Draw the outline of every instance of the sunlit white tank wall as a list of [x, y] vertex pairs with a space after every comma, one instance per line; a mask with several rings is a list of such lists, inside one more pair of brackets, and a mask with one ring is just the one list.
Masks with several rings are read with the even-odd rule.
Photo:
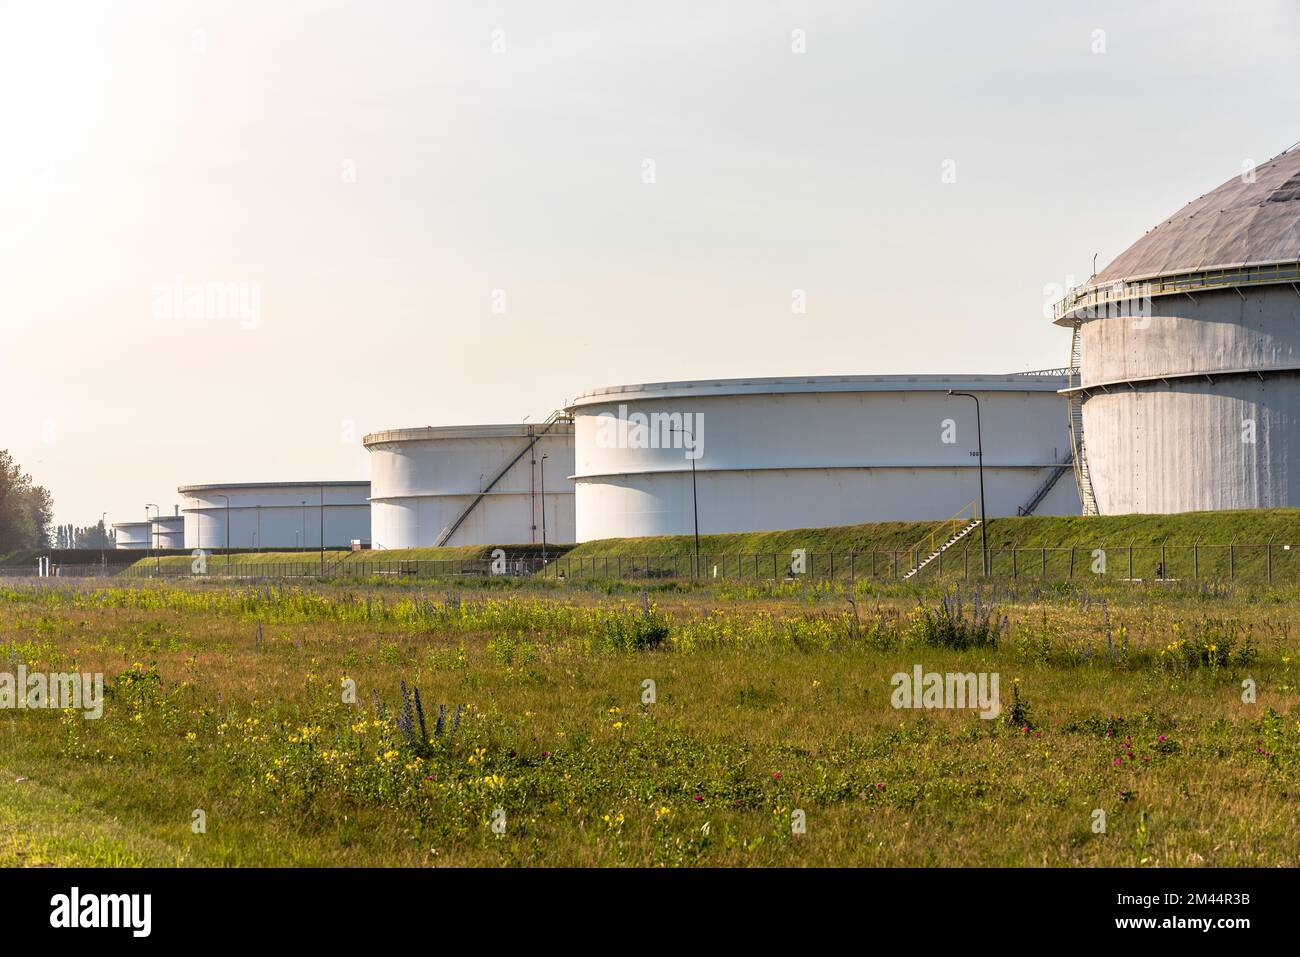
[[187, 500], [182, 509], [184, 517], [184, 548], [226, 548], [228, 520], [231, 549], [321, 547], [322, 505], [325, 547], [347, 547], [353, 539], [370, 543], [369, 482], [333, 482], [317, 483], [248, 483], [181, 486], [178, 491]]
[[457, 528], [447, 545], [492, 544], [519, 544], [541, 542], [544, 480], [547, 542], [568, 543], [574, 542], [574, 427], [559, 422], [526, 452], [532, 437], [526, 424], [401, 429], [369, 434], [362, 440], [370, 453], [372, 522], [375, 549], [386, 549], [433, 546], [501, 469], [524, 453]]
[[178, 513], [170, 516], [163, 515], [154, 520], [151, 524], [151, 531], [154, 547], [161, 549], [184, 549], [184, 517]]
[[[981, 401], [987, 506], [990, 516], [1015, 515], [1068, 457], [1067, 405], [1055, 391], [1066, 386], [1063, 376], [981, 376], [830, 377], [709, 381], [626, 386], [594, 391], [575, 400], [577, 540], [690, 533], [693, 529], [691, 462], [683, 448], [637, 448], [633, 438], [610, 440], [610, 425], [601, 415], [627, 419], [637, 413], [682, 416], [679, 425], [699, 438], [700, 455], [695, 461], [701, 534], [832, 526], [892, 520], [942, 520], [979, 496], [975, 406], [969, 398], [945, 396], [948, 389], [974, 392]], [[1081, 506], [1072, 476], [1066, 471], [1035, 510], [1036, 514], [1080, 514]], [[690, 436], [676, 432], [678, 446]]]
[[1192, 299], [1185, 296], [1154, 296], [1146, 306], [1149, 316], [1117, 315], [1084, 321], [1079, 388], [1085, 395], [1082, 412], [1089, 470], [1100, 515], [1300, 506], [1300, 463], [1293, 469], [1289, 452], [1300, 449], [1300, 299], [1290, 284], [1199, 293]]
[[111, 524], [115, 532], [115, 548], [120, 549], [147, 549], [151, 547], [151, 537], [152, 521], [140, 521], [136, 522], [116, 522]]

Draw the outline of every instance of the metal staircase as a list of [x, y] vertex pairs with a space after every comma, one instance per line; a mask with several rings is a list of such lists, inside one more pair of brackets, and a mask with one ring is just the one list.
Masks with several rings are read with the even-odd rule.
[[1073, 451], [1068, 449], [1064, 461], [1052, 468], [1049, 476], [1039, 487], [1034, 494], [1026, 504], [1018, 507], [1018, 516], [1028, 516], [1033, 514], [1035, 510], [1052, 490], [1058, 482], [1062, 475], [1068, 471], [1072, 471], [1073, 461]]
[[[1082, 407], [1085, 398], [1082, 393], [1071, 392], [1068, 397], [1069, 426], [1075, 475], [1084, 515], [1098, 515], [1098, 510], [1087, 460], [1083, 430]], [[1081, 323], [1076, 321], [1073, 326], [1069, 373], [1069, 385], [1071, 389], [1077, 388], [1080, 383], [1081, 343]]]
[[976, 529], [982, 523], [976, 518], [955, 533], [923, 559], [918, 562], [903, 576], [903, 580], [908, 580], [920, 573], [926, 566], [937, 559], [943, 553]]
[[571, 424], [573, 418], [562, 410], [557, 410], [539, 428], [535, 430], [521, 450], [500, 469], [453, 522], [441, 532], [435, 543], [436, 546], [444, 546], [473, 511], [514, 466], [532, 449], [543, 436], [547, 434], [558, 424]]
[[[981, 524], [978, 514], [976, 502], [972, 501], [956, 514], [935, 526], [927, 535], [908, 549], [913, 561], [912, 567], [901, 579], [907, 580], [912, 578], [954, 544], [964, 538]], [[926, 558], [921, 559], [922, 549], [925, 549]]]

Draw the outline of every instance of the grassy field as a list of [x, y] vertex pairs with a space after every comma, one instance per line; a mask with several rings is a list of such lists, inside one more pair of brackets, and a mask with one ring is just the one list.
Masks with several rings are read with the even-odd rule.
[[[102, 719], [49, 710], [0, 710], [0, 864], [855, 865], [1299, 865], [1300, 725], [1295, 587], [1006, 583], [963, 594], [960, 614], [943, 586], [832, 582], [692, 584], [492, 580], [475, 583], [246, 585], [200, 582], [79, 587], [71, 582], [0, 587], [0, 670], [104, 672], [107, 690]], [[986, 720], [970, 709], [895, 709], [892, 676], [923, 671], [999, 675], [1001, 715]], [[1243, 680], [1257, 684], [1257, 700], [1243, 701]]]

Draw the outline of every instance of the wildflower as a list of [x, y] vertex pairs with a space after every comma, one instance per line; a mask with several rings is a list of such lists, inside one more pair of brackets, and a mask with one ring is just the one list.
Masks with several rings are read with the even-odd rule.
[[693, 801], [700, 802], [704, 799], [701, 794], [698, 793], [694, 795]]
[[781, 776], [781, 771], [773, 771], [773, 780], [779, 780]]
[[657, 821], [672, 814], [671, 810], [665, 806], [659, 806], [655, 812], [655, 817]]
[[186, 740], [191, 742], [196, 741], [197, 737], [196, 733], [191, 731], [186, 734]]
[[623, 722], [619, 721], [620, 722], [615, 722], [612, 726], [614, 730], [620, 730], [623, 726]]

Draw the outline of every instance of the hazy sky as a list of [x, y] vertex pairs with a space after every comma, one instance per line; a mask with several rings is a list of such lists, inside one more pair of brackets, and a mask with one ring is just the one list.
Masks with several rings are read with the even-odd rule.
[[[1294, 3], [700, 2], [392, 2], [83, 2], [0, 0], [0, 442], [53, 493], [60, 522], [141, 518], [147, 501], [170, 511], [182, 483], [369, 477], [361, 435], [381, 428], [541, 419], [576, 395], [599, 385], [701, 377], [1007, 371], [1064, 365], [1069, 337], [1043, 317], [1044, 286], [1086, 276], [1187, 201], [1300, 140], [1300, 16]], [[245, 312], [228, 315], [215, 294], [232, 289]]]

